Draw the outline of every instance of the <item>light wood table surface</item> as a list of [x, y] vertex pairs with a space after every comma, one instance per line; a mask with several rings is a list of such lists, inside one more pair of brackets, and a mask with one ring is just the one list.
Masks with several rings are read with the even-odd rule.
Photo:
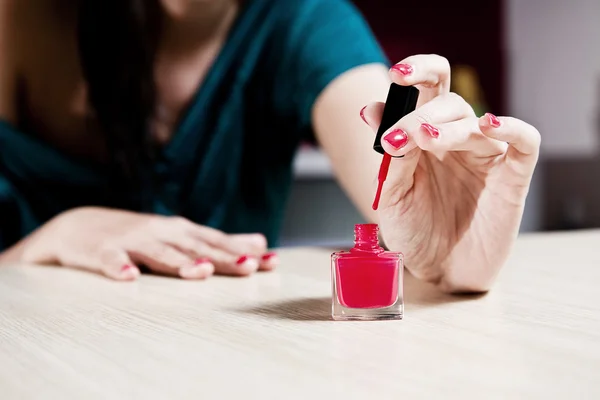
[[116, 283], [94, 275], [66, 269], [35, 266], [0, 266], [0, 399], [324, 399], [600, 399], [600, 230], [571, 233], [522, 235], [510, 261], [502, 271], [493, 290], [485, 296], [457, 297], [442, 295], [428, 285], [405, 277], [405, 317], [402, 321], [336, 322], [330, 320], [330, 286], [329, 251], [314, 249], [281, 249], [282, 265], [278, 271], [241, 279], [218, 277], [194, 282], [144, 275], [137, 283]]

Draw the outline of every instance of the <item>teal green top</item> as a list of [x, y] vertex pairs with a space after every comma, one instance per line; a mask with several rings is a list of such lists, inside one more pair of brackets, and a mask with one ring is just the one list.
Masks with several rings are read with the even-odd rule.
[[[317, 96], [333, 79], [353, 67], [374, 62], [389, 63], [358, 9], [347, 0], [248, 0], [231, 29], [228, 39], [169, 144], [163, 148], [160, 160], [154, 165], [155, 183], [140, 193], [115, 193], [109, 185], [107, 172], [102, 165], [69, 156], [6, 123], [0, 122], [0, 249], [8, 247], [57, 214], [68, 209], [85, 205], [102, 206], [169, 215], [180, 215], [198, 223], [216, 228], [228, 233], [259, 232], [265, 234], [271, 246], [276, 246], [286, 201], [292, 180], [292, 162], [300, 141], [312, 138], [311, 109]], [[134, 199], [141, 198], [151, 199], [143, 205]]]

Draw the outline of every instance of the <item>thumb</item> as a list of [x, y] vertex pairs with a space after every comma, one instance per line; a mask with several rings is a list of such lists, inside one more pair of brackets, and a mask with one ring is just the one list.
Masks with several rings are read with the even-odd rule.
[[[408, 133], [398, 127], [393, 127], [384, 133], [381, 139], [381, 144], [385, 152], [391, 156], [391, 160], [383, 188], [381, 197], [383, 206], [400, 199], [390, 199], [391, 193], [401, 198], [413, 186], [414, 180], [414, 173], [418, 163], [421, 150], [416, 144], [414, 140], [409, 140]], [[381, 124], [385, 103], [380, 102], [375, 102], [366, 106], [361, 112], [361, 116], [376, 134]]]

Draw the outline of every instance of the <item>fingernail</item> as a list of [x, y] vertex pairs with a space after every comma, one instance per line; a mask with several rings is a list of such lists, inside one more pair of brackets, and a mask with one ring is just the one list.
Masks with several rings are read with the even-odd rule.
[[365, 117], [364, 112], [367, 106], [364, 106], [360, 111], [360, 116], [364, 122], [368, 124], [368, 123]]
[[195, 265], [197, 265], [205, 263], [209, 263], [211, 261], [207, 258], [197, 258], [194, 262]]
[[270, 252], [263, 255], [262, 258], [263, 261], [267, 261], [277, 255], [276, 254], [275, 252]]
[[407, 144], [408, 140], [408, 136], [407, 136], [406, 132], [401, 129], [395, 129], [385, 135], [383, 139], [395, 149], [397, 150], [403, 147]]
[[398, 72], [404, 76], [407, 76], [412, 74], [414, 70], [412, 66], [408, 64], [397, 64], [393, 66], [392, 65], [391, 69], [397, 72]]
[[121, 267], [121, 272], [122, 276], [126, 277], [128, 276], [132, 276], [136, 277], [140, 275], [140, 270], [136, 267], [132, 265], [128, 264], [126, 264]]
[[133, 268], [134, 268], [133, 266], [129, 264], [126, 264], [121, 267], [121, 272], [124, 272]]
[[436, 138], [438, 138], [440, 133], [440, 131], [435, 127], [427, 123], [424, 123], [420, 126], [423, 128], [426, 130], [427, 130], [431, 137]]
[[240, 257], [239, 257], [237, 261], [236, 262], [237, 265], [240, 265], [246, 262], [249, 258], [249, 256], [248, 255], [244, 255]]
[[496, 128], [501, 126], [501, 122], [498, 117], [490, 113], [487, 113], [485, 114], [488, 119], [489, 123], [491, 126]]

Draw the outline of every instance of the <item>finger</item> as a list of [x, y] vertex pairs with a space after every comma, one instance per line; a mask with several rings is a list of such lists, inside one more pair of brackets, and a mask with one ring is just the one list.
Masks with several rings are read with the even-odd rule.
[[[423, 125], [435, 126], [475, 116], [474, 112], [470, 105], [461, 97], [454, 93], [449, 93], [441, 95], [407, 115], [395, 124], [382, 135], [381, 144], [385, 151], [391, 155], [396, 157], [406, 155], [412, 150], [419, 147], [419, 141], [415, 141], [416, 136], [421, 138]], [[433, 129], [427, 132], [433, 138], [440, 134]], [[403, 139], [405, 135], [408, 139]]]
[[[231, 253], [231, 259], [236, 259], [247, 252], [261, 254], [256, 248], [260, 248], [260, 244], [264, 241], [266, 249], [266, 240], [255, 235], [240, 235], [235, 240], [230, 236], [217, 229], [196, 224], [183, 217], [175, 216], [177, 217], [160, 217], [159, 223], [155, 225], [156, 237], [161, 241], [170, 245], [192, 258], [211, 257], [213, 247], [221, 249], [227, 253]], [[220, 258], [217, 258], [216, 262], [221, 262]]]
[[207, 256], [202, 254], [200, 250], [204, 242], [184, 231], [174, 229], [170, 234], [159, 237], [160, 241], [173, 247], [185, 254], [192, 259], [197, 259]]
[[[155, 226], [155, 231], [158, 237], [163, 241], [173, 242], [174, 238], [187, 242], [189, 248], [189, 238], [209, 243], [212, 245], [218, 244], [222, 242], [226, 242], [227, 236], [225, 233], [216, 229], [200, 225], [180, 216], [173, 217], [157, 217], [159, 222]], [[184, 240], [184, 236], [188, 236], [188, 240]]]
[[170, 244], [196, 261], [204, 259], [208, 260], [211, 264], [213, 269], [212, 273], [231, 275], [247, 275], [256, 271], [252, 261], [241, 263], [236, 262], [242, 257], [247, 256], [255, 260], [259, 260], [266, 250], [266, 239], [261, 235], [225, 235], [229, 239], [227, 245], [222, 246], [224, 242], [217, 244], [230, 250], [230, 252], [221, 248], [215, 247], [208, 243], [203, 241], [197, 237], [190, 236], [188, 232], [179, 231], [176, 236], [172, 236], [166, 243]]
[[259, 269], [259, 270], [266, 271], [270, 271], [276, 268], [279, 264], [279, 258], [276, 252], [269, 252], [262, 255], [260, 262]]
[[236, 253], [243, 255], [245, 254], [251, 256], [256, 257], [259, 262], [259, 266], [258, 269], [262, 271], [270, 271], [276, 268], [279, 263], [279, 260], [276, 253], [272, 252], [267, 252], [267, 241], [264, 235], [260, 234], [234, 234], [229, 235], [232, 240], [232, 244], [239, 251]]
[[104, 246], [99, 251], [96, 258], [95, 256], [88, 265], [91, 267], [100, 271], [106, 276], [112, 279], [126, 281], [131, 281], [137, 279], [141, 274], [139, 269], [129, 257], [123, 249], [116, 247]]
[[506, 143], [495, 140], [483, 135], [479, 127], [479, 118], [475, 117], [470, 117], [447, 123], [433, 125], [425, 123], [421, 125], [419, 131], [414, 133], [413, 138], [419, 148], [423, 150], [437, 154], [453, 151], [468, 152], [477, 157], [489, 157], [501, 155], [505, 152], [507, 147]]
[[187, 279], [205, 279], [211, 276], [215, 272], [215, 268], [211, 261], [207, 258], [197, 258], [192, 265], [186, 265], [181, 267], [178, 272], [180, 277]]
[[[170, 217], [170, 223], [169, 236], [174, 235], [181, 237], [181, 233], [186, 234], [209, 245], [237, 255], [242, 255], [246, 254], [258, 256], [266, 251], [266, 238], [261, 234], [239, 234], [235, 236], [235, 240], [232, 240], [231, 236], [217, 229], [196, 224], [182, 217]], [[184, 241], [189, 244], [192, 243], [188, 240]]]
[[479, 119], [480, 128], [484, 135], [497, 140], [509, 143], [508, 156], [517, 159], [531, 163], [536, 163], [539, 156], [539, 152], [541, 141], [541, 136], [539, 132], [536, 128], [525, 122], [515, 118], [509, 117], [497, 117], [491, 113], [487, 113]]
[[[390, 77], [392, 81], [400, 85], [407, 86], [411, 85], [415, 86], [419, 89], [421, 94], [419, 97], [423, 97], [429, 100], [438, 95], [449, 92], [451, 80], [451, 72], [450, 65], [447, 59], [438, 55], [415, 55], [407, 58], [392, 66], [390, 70]], [[420, 101], [419, 105], [426, 103]]]
[[252, 234], [234, 234], [228, 235], [229, 239], [230, 239], [224, 247], [223, 245], [221, 249], [231, 252], [235, 254], [242, 255], [246, 254], [258, 257], [262, 256], [267, 250], [267, 241], [265, 236], [258, 233]]
[[153, 272], [169, 276], [178, 276], [184, 278], [194, 277], [198, 279], [206, 278], [212, 274], [213, 270], [212, 264], [200, 260], [196, 260], [174, 247], [159, 241], [150, 241], [137, 244], [128, 251], [129, 255], [135, 262], [145, 265]]
[[255, 272], [259, 266], [258, 258], [266, 251], [266, 240], [262, 234], [250, 234], [228, 235], [216, 229], [198, 225], [184, 218], [178, 217], [170, 217], [167, 224], [162, 224], [163, 229], [159, 235], [165, 242], [170, 244], [181, 252], [192, 258], [208, 258], [214, 268], [214, 273], [225, 275], [244, 276]]
[[109, 243], [100, 245], [94, 251], [80, 251], [69, 248], [59, 248], [57, 254], [57, 260], [60, 265], [71, 267], [101, 274], [112, 279], [122, 281], [131, 281], [136, 279], [140, 275], [140, 271], [135, 265], [122, 248], [113, 245]]
[[200, 251], [211, 261], [215, 268], [215, 273], [220, 275], [239, 276], [247, 276], [257, 271], [259, 267], [259, 262], [257, 257], [249, 255], [238, 255], [227, 252], [219, 248], [213, 247], [207, 244], [204, 244]]
[[361, 109], [360, 114], [363, 121], [375, 132], [377, 131], [382, 119], [385, 106], [385, 103], [381, 102], [373, 102], [368, 104]]

